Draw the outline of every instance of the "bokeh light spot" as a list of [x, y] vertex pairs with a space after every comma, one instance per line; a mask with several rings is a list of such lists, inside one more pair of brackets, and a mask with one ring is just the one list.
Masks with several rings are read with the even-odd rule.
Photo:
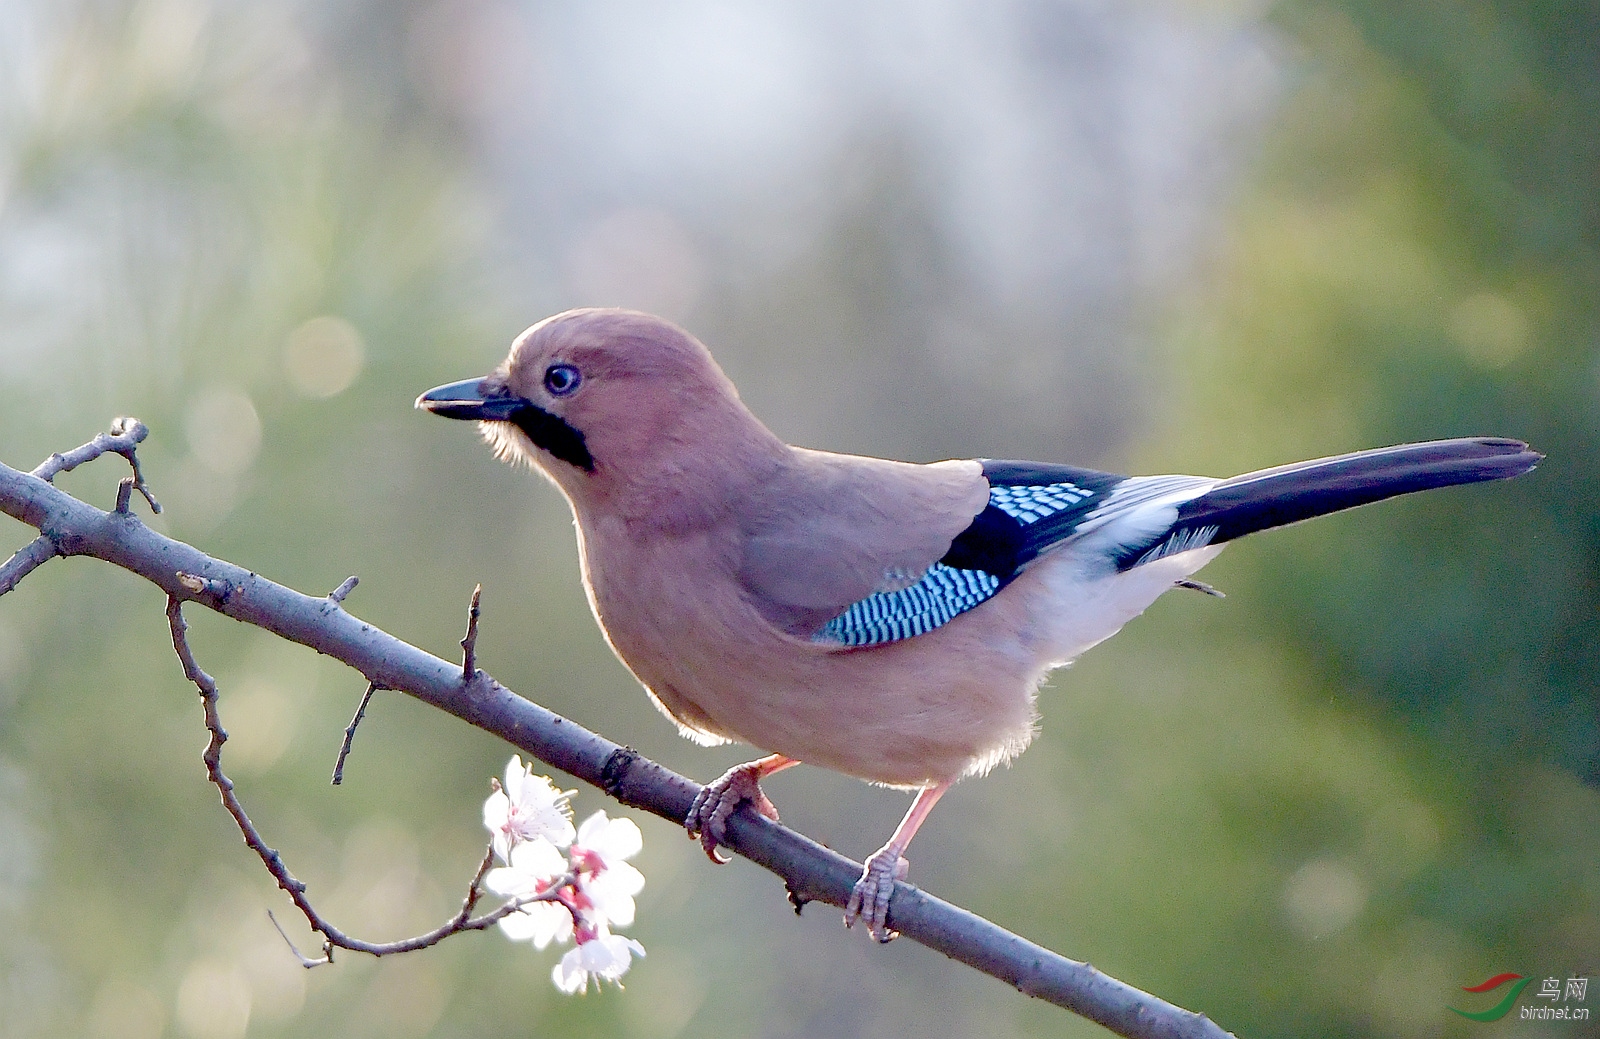
[[221, 707], [230, 733], [228, 751], [230, 770], [240, 775], [259, 774], [274, 765], [287, 748], [294, 734], [297, 713], [290, 697], [278, 683], [266, 676], [251, 675], [238, 682], [234, 690], [225, 692]]
[[185, 426], [188, 443], [195, 459], [208, 470], [219, 475], [238, 475], [248, 470], [255, 461], [261, 447], [262, 427], [254, 405], [246, 394], [231, 388], [213, 387], [202, 394], [190, 407]]
[[1290, 922], [1304, 937], [1314, 939], [1324, 938], [1345, 928], [1364, 910], [1368, 897], [1367, 885], [1348, 865], [1332, 859], [1320, 858], [1306, 863], [1289, 878], [1284, 887], [1283, 903]]
[[310, 319], [293, 330], [286, 340], [283, 359], [285, 371], [296, 390], [306, 397], [325, 399], [338, 395], [351, 386], [359, 375], [364, 364], [365, 348], [360, 332], [349, 322], [336, 316], [326, 315]]

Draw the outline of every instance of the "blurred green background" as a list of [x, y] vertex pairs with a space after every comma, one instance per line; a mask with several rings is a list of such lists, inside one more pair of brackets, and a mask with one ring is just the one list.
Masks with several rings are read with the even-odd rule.
[[[1033, 457], [1135, 472], [1232, 472], [1389, 442], [1479, 433], [1526, 438], [1550, 456], [1530, 478], [1409, 498], [1248, 541], [1206, 571], [1226, 601], [1176, 593], [1044, 689], [1042, 736], [1017, 764], [948, 795], [913, 848], [913, 882], [1216, 1020], [1243, 1037], [1600, 1035], [1600, 1026], [1457, 1018], [1494, 1000], [1460, 992], [1492, 974], [1600, 977], [1600, 12], [1591, 0], [1291, 0], [1276, 4], [1075, 0], [734, 4], [161, 0], [4, 0], [0, 7], [0, 436], [5, 462], [27, 468], [131, 412], [152, 427], [143, 465], [167, 511], [154, 526], [315, 595], [359, 573], [352, 611], [440, 655], [454, 654], [472, 585], [484, 583], [483, 666], [521, 693], [702, 780], [748, 753], [682, 742], [607, 652], [584, 606], [565, 506], [544, 483], [496, 464], [468, 430], [411, 411], [421, 389], [486, 371], [525, 324], [570, 305], [629, 304], [676, 318], [710, 344], [758, 414], [793, 442], [900, 458]], [[554, 957], [488, 933], [382, 963], [352, 956], [308, 974], [293, 963], [264, 913], [290, 914], [204, 783], [200, 711], [173, 658], [156, 589], [94, 560], [53, 561], [0, 603], [0, 1036], [231, 1039], [247, 1036], [1009, 1036], [1105, 1034], [908, 942], [875, 948], [820, 906], [795, 919], [778, 880], [742, 862], [715, 870], [673, 826], [646, 818], [637, 935], [649, 950], [622, 990], [562, 998], [547, 980]], [[396, 694], [378, 694], [339, 790], [325, 780], [362, 679], [329, 661], [191, 607], [194, 649], [223, 686], [229, 766], [258, 822], [337, 924], [375, 940], [421, 931], [449, 915], [483, 847], [478, 807], [508, 748]], [[858, 858], [880, 845], [907, 798], [804, 768], [770, 784], [788, 823]], [[58, 481], [106, 508], [123, 467], [111, 458]], [[575, 799], [580, 818], [609, 802], [587, 788]], [[3, 552], [31, 533], [7, 519]]]

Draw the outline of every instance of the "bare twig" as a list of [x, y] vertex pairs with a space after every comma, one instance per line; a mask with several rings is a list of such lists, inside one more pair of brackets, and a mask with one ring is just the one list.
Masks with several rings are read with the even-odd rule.
[[[135, 449], [148, 435], [148, 427], [130, 416], [112, 420], [109, 433], [98, 434], [92, 441], [66, 453], [53, 453], [30, 474], [48, 483], [62, 472], [67, 472], [108, 452], [123, 454], [133, 469], [133, 476], [120, 480], [114, 513], [127, 514], [132, 491], [138, 489], [146, 499], [154, 513], [160, 513], [161, 509], [145, 482]], [[40, 537], [14, 554], [0, 568], [0, 596], [12, 590], [18, 583], [41, 564], [58, 555], [64, 554], [49, 534], [42, 532]]]
[[341, 605], [359, 583], [359, 577], [352, 574], [326, 597], [334, 604]]
[[378, 686], [370, 681], [351, 721], [345, 730], [341, 746], [336, 759], [336, 764], [332, 774], [331, 783], [336, 786], [341, 784], [345, 761], [350, 751], [355, 733]]
[[59, 554], [56, 544], [48, 535], [41, 535], [12, 555], [4, 564], [0, 564], [0, 596], [12, 590], [30, 573], [40, 565]]
[[217, 709], [218, 689], [213, 678], [199, 667], [187, 640], [187, 628], [179, 598], [168, 597], [167, 615], [174, 646], [186, 677], [198, 687], [204, 713], [205, 725], [210, 737], [202, 756], [209, 780], [218, 788], [224, 807], [236, 823], [247, 846], [253, 850], [306, 919], [311, 929], [324, 937], [324, 956], [318, 960], [307, 959], [290, 942], [290, 948], [307, 968], [331, 962], [334, 947], [380, 957], [425, 949], [457, 933], [486, 929], [530, 902], [560, 900], [556, 893], [512, 901], [478, 917], [471, 916], [482, 896], [482, 883], [495, 859], [492, 843], [472, 879], [459, 912], [439, 927], [420, 935], [387, 943], [369, 942], [344, 933], [321, 916], [307, 896], [307, 885], [292, 874], [277, 850], [270, 847], [253, 824], [221, 764], [222, 748], [228, 738]]
[[[91, 555], [140, 575], [176, 599], [195, 599], [209, 608], [341, 660], [381, 687], [402, 691], [500, 737], [526, 753], [585, 782], [602, 787], [619, 801], [681, 824], [701, 786], [510, 691], [488, 676], [463, 685], [462, 667], [422, 651], [342, 610], [328, 610], [328, 598], [307, 596], [155, 532], [132, 516], [110, 516], [30, 475], [0, 464], [0, 510], [38, 529], [48, 528], [62, 555]], [[1000, 979], [1026, 993], [1074, 1011], [1129, 1039], [1221, 1039], [1228, 1034], [1214, 1023], [1020, 937], [982, 918], [898, 881], [890, 905], [889, 924], [908, 938]], [[745, 807], [732, 815], [723, 845], [780, 876], [795, 897], [843, 907], [863, 867]], [[207, 575], [199, 591], [179, 579], [179, 575]], [[284, 888], [299, 899], [298, 880]], [[230, 594], [216, 594], [215, 581]]]
[[476, 645], [480, 615], [481, 583], [475, 587], [470, 601], [468, 627], [460, 644], [463, 651], [462, 680], [463, 684], [470, 684], [477, 674], [476, 657]]
[[313, 959], [304, 955], [289, 936], [277, 919], [275, 914], [270, 909], [266, 912], [269, 920], [280, 935], [292, 954], [299, 962], [302, 967], [309, 969], [333, 962], [333, 946], [324, 938], [323, 956]]
[[[125, 416], [112, 420], [109, 433], [98, 434], [92, 441], [64, 454], [55, 452], [34, 470], [31, 474], [47, 482], [53, 481], [54, 477], [95, 459], [108, 452], [120, 453], [129, 463], [133, 471], [131, 488], [139, 491], [151, 508], [152, 512], [159, 514], [162, 510], [145, 481], [135, 448], [148, 436], [149, 429], [137, 419]], [[125, 503], [116, 511], [126, 512]]]

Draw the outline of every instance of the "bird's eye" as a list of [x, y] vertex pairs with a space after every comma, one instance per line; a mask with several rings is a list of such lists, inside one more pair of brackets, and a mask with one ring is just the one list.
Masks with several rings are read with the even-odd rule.
[[576, 391], [581, 381], [581, 374], [575, 366], [563, 363], [550, 365], [546, 370], [543, 381], [545, 388], [554, 396], [564, 396]]

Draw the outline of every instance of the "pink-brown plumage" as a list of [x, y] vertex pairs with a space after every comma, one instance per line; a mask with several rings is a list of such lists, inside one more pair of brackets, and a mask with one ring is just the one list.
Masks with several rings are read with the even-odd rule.
[[613, 649], [685, 734], [705, 742], [735, 740], [876, 782], [917, 787], [988, 767], [1024, 746], [1033, 724], [1032, 693], [1045, 669], [1017, 639], [1019, 598], [993, 601], [918, 639], [855, 650], [810, 640], [804, 635], [869, 593], [912, 580], [939, 558], [988, 500], [988, 486], [976, 462], [958, 461], [926, 466], [788, 447], [759, 424], [701, 343], [660, 321], [629, 312], [588, 312], [559, 315], [520, 336], [498, 378], [519, 397], [543, 398], [539, 381], [550, 362], [569, 362], [584, 372], [585, 390], [556, 412], [584, 433], [596, 463], [592, 474], [551, 459], [513, 425], [484, 422], [486, 437], [546, 472], [565, 491], [577, 518], [584, 580], [592, 608]]
[[704, 346], [683, 330], [647, 314], [581, 309], [554, 316], [519, 335], [506, 362], [490, 376], [429, 391], [417, 404], [451, 418], [476, 418], [499, 456], [533, 464], [565, 492], [576, 517], [584, 581], [593, 612], [615, 652], [686, 735], [704, 742], [740, 740], [770, 753], [708, 785], [686, 822], [712, 855], [728, 815], [744, 800], [775, 816], [757, 784], [761, 777], [803, 760], [881, 784], [919, 788], [918, 798], [888, 844], [869, 858], [846, 914], [865, 916], [875, 937], [888, 938], [888, 902], [908, 841], [949, 783], [1014, 757], [1034, 734], [1034, 695], [1045, 674], [1108, 637], [1243, 534], [1412, 491], [1519, 475], [1541, 458], [1518, 441], [1478, 438], [1407, 445], [1300, 463], [1224, 481], [1200, 477], [1126, 477], [1042, 463], [950, 461], [925, 466], [786, 446], [751, 414]]

